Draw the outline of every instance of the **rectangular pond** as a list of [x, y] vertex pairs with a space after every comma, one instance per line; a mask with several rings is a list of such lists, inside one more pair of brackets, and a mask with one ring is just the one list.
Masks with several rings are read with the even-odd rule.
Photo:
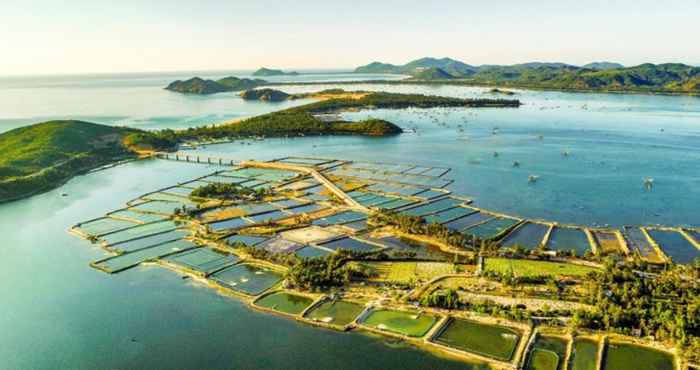
[[203, 247], [173, 255], [164, 258], [165, 261], [196, 271], [200, 272], [204, 274], [208, 274], [221, 268], [227, 265], [234, 264], [240, 260], [237, 256], [229, 254], [222, 253], [207, 247]]
[[555, 227], [553, 230], [547, 245], [547, 249], [557, 251], [570, 251], [572, 250], [576, 252], [576, 256], [583, 256], [586, 252], [591, 250], [589, 241], [585, 232], [580, 229], [561, 227]]
[[593, 231], [593, 235], [599, 246], [601, 250], [600, 249], [599, 253], [617, 253], [621, 252], [621, 246], [616, 234], [612, 232], [604, 231]]
[[270, 239], [266, 237], [247, 235], [241, 235], [237, 234], [227, 237], [226, 240], [227, 244], [233, 246], [237, 244], [244, 244], [248, 246], [254, 246], [263, 242]]
[[211, 231], [216, 232], [226, 230], [242, 228], [251, 224], [248, 220], [243, 218], [239, 217], [238, 218], [234, 218], [226, 220], [214, 222], [207, 225]]
[[75, 228], [88, 235], [97, 236], [136, 226], [139, 225], [138, 223], [106, 217], [82, 223]]
[[477, 211], [466, 216], [448, 222], [443, 225], [454, 231], [460, 231], [470, 227], [474, 225], [495, 218], [491, 215], [487, 214]]
[[332, 241], [321, 244], [318, 244], [322, 247], [330, 249], [335, 251], [341, 249], [343, 249], [355, 252], [367, 252], [374, 251], [380, 249], [378, 246], [355, 239], [353, 238], [346, 237], [338, 239]]
[[256, 215], [252, 216], [247, 216], [247, 219], [254, 222], [254, 223], [258, 223], [269, 222], [281, 219], [290, 216], [290, 215], [282, 211], [277, 210], [277, 211], [270, 212]]
[[138, 239], [134, 239], [119, 243], [111, 244], [110, 248], [123, 252], [130, 252], [145, 248], [151, 247], [159, 244], [176, 240], [182, 239], [190, 234], [188, 230], [176, 230], [178, 229], [164, 232], [143, 237]]
[[449, 198], [445, 198], [436, 201], [420, 205], [409, 209], [401, 210], [401, 213], [403, 213], [414, 216], [422, 216], [440, 211], [446, 209], [454, 207], [463, 203], [463, 201], [457, 199]]
[[108, 213], [108, 216], [113, 218], [124, 219], [130, 221], [141, 223], [148, 223], [160, 221], [164, 219], [164, 217], [159, 215], [143, 213], [137, 212], [133, 210], [128, 209], [124, 209]]
[[624, 234], [627, 240], [629, 246], [632, 252], [637, 252], [640, 256], [645, 257], [656, 257], [657, 253], [648, 239], [644, 234], [641, 229], [634, 227], [624, 227]]
[[530, 351], [527, 356], [527, 360], [526, 369], [531, 370], [562, 370], [564, 367], [564, 363], [567, 349], [568, 341], [562, 338], [550, 336], [545, 336], [539, 335], [535, 341]]
[[321, 219], [313, 221], [315, 225], [320, 225], [324, 226], [345, 223], [362, 219], [366, 219], [368, 217], [364, 214], [359, 212], [351, 211], [345, 211], [329, 216], [325, 217]]
[[264, 267], [248, 264], [238, 264], [224, 269], [211, 275], [210, 278], [222, 286], [250, 295], [258, 295], [276, 284], [282, 280], [282, 274]]
[[463, 234], [475, 236], [480, 239], [485, 240], [493, 239], [497, 237], [505, 231], [517, 223], [519, 221], [515, 220], [506, 218], [496, 218], [488, 221], [482, 224], [463, 230]]
[[542, 245], [545, 236], [550, 227], [547, 225], [528, 222], [518, 227], [512, 231], [501, 241], [501, 245], [506, 248], [510, 248], [517, 245], [529, 250], [533, 250]]
[[332, 253], [332, 252], [324, 249], [318, 248], [311, 246], [307, 246], [302, 248], [295, 251], [295, 256], [302, 258], [315, 258], [324, 257]]
[[191, 242], [183, 240], [178, 240], [148, 248], [125, 254], [107, 258], [93, 263], [94, 266], [110, 273], [116, 273], [134, 267], [143, 262], [156, 259], [174, 253], [196, 247]]
[[147, 201], [130, 207], [130, 209], [138, 211], [144, 213], [154, 213], [164, 215], [171, 215], [178, 209], [182, 208], [183, 204], [174, 202], [164, 201]]
[[255, 305], [271, 309], [280, 312], [293, 315], [297, 315], [304, 311], [313, 301], [311, 298], [304, 296], [292, 294], [284, 292], [275, 292], [264, 297], [256, 301]]
[[105, 235], [100, 238], [105, 244], [109, 245], [145, 236], [175, 229], [177, 226], [173, 221], [163, 221], [162, 222], [158, 222], [131, 227]]
[[326, 300], [315, 307], [305, 316], [309, 319], [326, 323], [342, 326], [352, 323], [360, 314], [364, 310], [364, 306], [360, 304], [352, 302], [340, 300]]
[[474, 210], [461, 207], [457, 207], [449, 209], [443, 210], [433, 214], [425, 217], [425, 221], [428, 223], [438, 223], [442, 224], [464, 216], [475, 213]]
[[670, 257], [675, 263], [684, 264], [692, 263], [695, 258], [700, 258], [700, 249], [697, 248], [680, 233], [675, 231], [651, 230], [651, 229], [647, 232], [656, 242], [659, 245], [666, 255]]
[[511, 360], [519, 342], [521, 334], [514, 330], [506, 327], [484, 324], [469, 320], [461, 319], [451, 319], [447, 325], [434, 340], [435, 342], [446, 346], [500, 360], [505, 361]]
[[437, 321], [437, 317], [430, 315], [411, 312], [398, 311], [385, 309], [372, 309], [362, 320], [362, 324], [381, 330], [384, 330], [412, 337], [422, 337], [434, 326]]
[[650, 348], [628, 343], [613, 342], [611, 341], [608, 345], [604, 361], [603, 370], [671, 370], [675, 369], [673, 357], [668, 353]]
[[599, 342], [593, 339], [587, 338], [575, 338], [573, 344], [572, 351], [569, 363], [569, 370], [597, 370]]

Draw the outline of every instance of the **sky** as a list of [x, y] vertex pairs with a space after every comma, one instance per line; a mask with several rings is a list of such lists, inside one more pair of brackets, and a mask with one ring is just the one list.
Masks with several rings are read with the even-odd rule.
[[0, 75], [62, 74], [254, 69], [262, 66], [287, 69], [322, 69], [351, 68], [374, 61], [402, 64], [424, 56], [451, 57], [472, 64], [510, 64], [534, 61], [563, 62], [577, 64], [606, 60], [626, 64], [677, 62], [700, 64], [700, 49], [697, 45], [700, 1], [696, 0], [529, 0], [453, 1], [371, 0], [300, 0], [294, 1], [234, 0], [0, 0]]

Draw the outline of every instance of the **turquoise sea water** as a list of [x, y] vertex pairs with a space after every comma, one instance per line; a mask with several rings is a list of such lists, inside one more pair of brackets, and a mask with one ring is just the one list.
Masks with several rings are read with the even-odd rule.
[[[0, 231], [4, 237], [0, 253], [0, 289], [3, 293], [0, 317], [0, 368], [18, 369], [169, 368], [245, 369], [260, 368], [322, 369], [333, 368], [401, 369], [454, 369], [471, 367], [406, 348], [393, 348], [365, 335], [333, 333], [250, 310], [234, 299], [225, 298], [161, 268], [141, 267], [111, 276], [90, 268], [87, 263], [105, 256], [101, 250], [66, 233], [67, 227], [123, 206], [124, 202], [148, 191], [212, 172], [212, 168], [165, 161], [144, 161], [76, 178], [59, 189], [18, 202], [0, 205]], [[368, 111], [347, 114], [348, 118], [382, 117], [417, 131], [390, 138], [324, 137], [267, 140], [243, 145], [236, 143], [205, 147], [199, 152], [239, 159], [268, 159], [292, 155], [308, 155], [452, 167], [453, 191], [475, 199], [476, 205], [521, 216], [581, 224], [639, 224], [700, 225], [696, 210], [700, 200], [700, 99], [691, 97], [585, 94], [521, 91], [516, 96], [526, 104], [518, 109]], [[0, 81], [0, 132], [47, 118], [80, 118], [114, 124], [126, 124], [144, 128], [183, 127], [271, 111], [288, 105], [244, 102], [232, 94], [197, 97], [174, 94], [161, 89], [170, 80], [195, 75], [187, 72], [184, 76], [167, 74], [105, 77], [6, 79]], [[460, 87], [356, 85], [343, 87], [459, 96], [483, 96], [483, 89]], [[285, 86], [286, 91], [312, 91], [335, 86]], [[642, 187], [644, 177], [654, 177], [656, 186], [649, 192]], [[528, 183], [528, 175], [540, 176], [535, 184]], [[522, 164], [514, 169], [513, 160]]]

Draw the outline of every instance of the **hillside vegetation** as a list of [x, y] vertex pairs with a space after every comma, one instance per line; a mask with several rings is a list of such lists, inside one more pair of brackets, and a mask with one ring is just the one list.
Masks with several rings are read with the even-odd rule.
[[537, 62], [505, 66], [493, 65], [473, 66], [448, 58], [437, 59], [433, 58], [423, 58], [400, 66], [376, 62], [357, 68], [355, 72], [366, 73], [391, 73], [411, 75], [413, 80], [437, 81], [451, 79], [450, 83], [493, 85], [550, 89], [598, 91], [692, 93], [700, 93], [700, 68], [677, 63], [659, 64], [644, 64], [627, 68], [617, 63], [603, 62], [591, 63], [582, 67], [561, 63], [545, 63]]
[[249, 79], [245, 78], [241, 79], [236, 77], [227, 77], [215, 81], [198, 77], [194, 77], [184, 81], [178, 80], [171, 83], [164, 89], [180, 93], [204, 95], [225, 92], [239, 91], [251, 89], [267, 84], [267, 81], [260, 79]]
[[76, 174], [123, 159], [135, 156], [136, 150], [162, 149], [172, 146], [171, 142], [139, 130], [114, 127], [80, 121], [67, 120], [63, 121], [50, 121], [16, 129], [0, 134], [0, 173], [0, 202], [18, 198], [55, 187]]

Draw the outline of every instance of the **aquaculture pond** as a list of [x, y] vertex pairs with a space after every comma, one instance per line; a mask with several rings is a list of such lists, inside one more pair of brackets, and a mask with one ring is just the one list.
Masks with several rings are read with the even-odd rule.
[[318, 321], [335, 325], [344, 326], [353, 322], [360, 314], [364, 310], [364, 306], [360, 304], [348, 301], [338, 300], [327, 300], [314, 307], [306, 316], [307, 318]]
[[542, 245], [546, 234], [549, 229], [549, 225], [546, 225], [534, 223], [526, 223], [515, 229], [505, 237], [501, 243], [503, 247], [510, 248], [508, 247], [520, 246], [526, 249], [533, 250]]
[[566, 355], [567, 345], [567, 341], [559, 337], [545, 336], [538, 336], [529, 353], [527, 356], [527, 369], [532, 370], [561, 370], [564, 366], [564, 360]]
[[94, 263], [95, 266], [109, 273], [116, 273], [136, 266], [141, 263], [148, 261], [174, 253], [196, 247], [193, 243], [183, 240], [178, 240], [128, 253], [107, 258]]
[[257, 236], [249, 235], [243, 235], [238, 234], [227, 237], [225, 240], [229, 245], [244, 244], [248, 246], [254, 246], [259, 244], [269, 239], [268, 237]]
[[332, 252], [321, 248], [317, 248], [312, 246], [305, 246], [304, 248], [298, 249], [294, 252], [296, 256], [303, 258], [315, 258], [324, 257], [332, 253]]
[[599, 342], [593, 339], [587, 338], [574, 338], [573, 345], [569, 365], [569, 370], [597, 370]]
[[503, 233], [508, 229], [515, 225], [519, 221], [515, 220], [506, 218], [496, 218], [477, 225], [463, 230], [463, 234], [471, 235], [484, 240], [492, 239], [496, 238]]
[[151, 247], [163, 243], [181, 239], [190, 234], [190, 232], [186, 230], [171, 230], [173, 231], [168, 231], [150, 235], [127, 241], [113, 244], [110, 245], [110, 249], [116, 250], [122, 252], [131, 252], [145, 248]]
[[177, 226], [173, 221], [162, 221], [153, 223], [135, 226], [131, 226], [105, 235], [100, 236], [100, 238], [105, 244], [109, 245], [142, 237], [175, 229]]
[[362, 324], [381, 330], [385, 330], [411, 337], [423, 337], [433, 326], [437, 321], [437, 317], [431, 315], [423, 314], [416, 312], [409, 312], [381, 309], [372, 309], [362, 320]]
[[687, 264], [693, 262], [693, 260], [700, 257], [700, 249], [697, 248], [680, 233], [674, 231], [652, 230], [648, 230], [649, 234], [667, 255], [676, 263]]
[[648, 257], [656, 259], [658, 258], [657, 253], [652, 245], [644, 234], [641, 229], [634, 227], [624, 227], [624, 233], [629, 246], [633, 252], [636, 252], [643, 257]]
[[207, 247], [203, 247], [169, 256], [165, 258], [165, 261], [199, 272], [203, 274], [208, 274], [225, 266], [238, 262], [239, 258], [234, 255], [222, 253]]
[[215, 273], [210, 276], [210, 278], [225, 287], [251, 295], [258, 295], [278, 283], [282, 278], [281, 274], [264, 267], [247, 264], [238, 264]]
[[79, 231], [87, 235], [98, 236], [131, 227], [137, 226], [140, 224], [138, 223], [106, 217], [101, 218], [79, 224], [76, 228]]
[[488, 214], [482, 213], [477, 211], [471, 214], [457, 219], [449, 222], [443, 225], [454, 231], [460, 231], [480, 223], [484, 222], [493, 218], [493, 216]]
[[344, 249], [357, 252], [368, 252], [380, 249], [378, 246], [368, 243], [353, 238], [347, 237], [337, 239], [329, 242], [320, 244], [321, 248], [322, 247], [334, 250]]
[[504, 361], [510, 361], [519, 342], [520, 337], [520, 333], [512, 329], [504, 327], [479, 323], [474, 321], [461, 319], [452, 319], [433, 341], [451, 347]]
[[254, 305], [267, 308], [284, 313], [293, 315], [297, 315], [304, 311], [313, 301], [313, 299], [308, 297], [284, 292], [276, 292], [265, 296], [256, 301]]
[[587, 236], [583, 230], [571, 228], [559, 227], [555, 227], [552, 232], [546, 247], [550, 250], [561, 251], [569, 251], [574, 250], [577, 256], [583, 256], [586, 252], [591, 250], [590, 244], [588, 240]]
[[607, 347], [603, 370], [671, 370], [675, 369], [673, 357], [668, 353], [642, 346], [626, 343], [610, 342]]

